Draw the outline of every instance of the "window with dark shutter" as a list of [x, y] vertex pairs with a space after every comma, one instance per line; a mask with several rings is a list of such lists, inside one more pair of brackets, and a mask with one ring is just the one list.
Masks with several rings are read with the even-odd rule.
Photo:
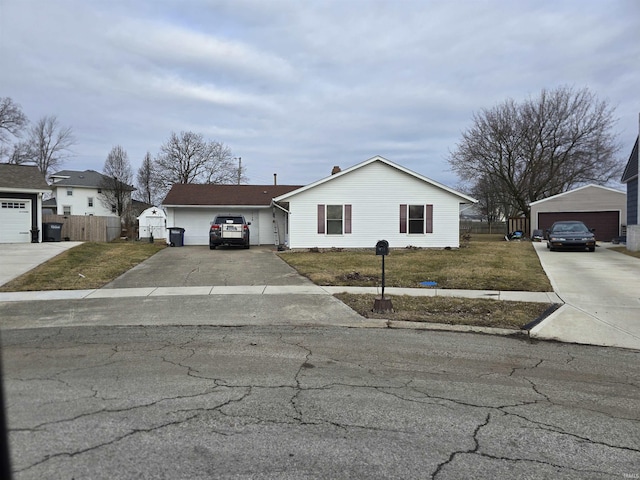
[[425, 233], [433, 233], [433, 205], [431, 204], [427, 204], [425, 210]]
[[399, 228], [400, 233], [407, 233], [407, 205], [405, 204], [401, 204], [400, 207], [400, 230]]
[[348, 204], [344, 206], [344, 233], [347, 234], [351, 234], [352, 232], [352, 205]]

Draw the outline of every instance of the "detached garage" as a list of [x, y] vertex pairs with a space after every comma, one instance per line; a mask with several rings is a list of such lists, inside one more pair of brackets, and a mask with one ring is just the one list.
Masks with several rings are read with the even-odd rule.
[[613, 189], [596, 185], [589, 185], [531, 203], [531, 229], [547, 230], [554, 222], [565, 220], [578, 220], [584, 222], [591, 229], [595, 229], [596, 240], [608, 242], [621, 235], [623, 226], [626, 226], [626, 193]]
[[42, 195], [51, 191], [39, 169], [35, 166], [4, 164], [0, 164], [0, 226], [0, 243], [20, 243], [39, 242], [42, 235]]

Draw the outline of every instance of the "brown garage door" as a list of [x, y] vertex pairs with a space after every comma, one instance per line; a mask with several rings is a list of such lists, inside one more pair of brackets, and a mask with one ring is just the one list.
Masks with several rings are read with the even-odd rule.
[[600, 212], [542, 212], [538, 213], [538, 227], [544, 231], [549, 228], [555, 221], [578, 220], [583, 222], [591, 229], [595, 229], [595, 235], [597, 240], [609, 242], [615, 237], [619, 236], [619, 212], [615, 211], [604, 211]]

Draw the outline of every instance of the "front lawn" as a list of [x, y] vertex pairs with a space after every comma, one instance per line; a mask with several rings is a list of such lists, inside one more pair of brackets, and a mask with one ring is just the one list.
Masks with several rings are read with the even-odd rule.
[[70, 249], [64, 252], [45, 263], [0, 287], [1, 292], [28, 291], [89, 289], [100, 288], [165, 247], [165, 243], [134, 242], [117, 240], [109, 243], [99, 242], [87, 242]]
[[[436, 282], [438, 288], [455, 289], [517, 291], [553, 291], [540, 263], [537, 255], [530, 241], [518, 241], [506, 242], [501, 235], [473, 235], [467, 246], [457, 249], [394, 249], [385, 260], [386, 287], [419, 288], [422, 281]], [[377, 286], [381, 284], [381, 256], [376, 256], [373, 248], [369, 250], [323, 250], [282, 252], [279, 256], [300, 273], [319, 285], [356, 286]]]

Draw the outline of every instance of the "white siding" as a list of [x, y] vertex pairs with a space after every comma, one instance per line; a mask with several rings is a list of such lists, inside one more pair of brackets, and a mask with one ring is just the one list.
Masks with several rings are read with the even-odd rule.
[[[57, 215], [64, 215], [64, 206], [71, 206], [71, 215], [117, 216], [111, 209], [104, 206], [101, 199], [102, 195], [98, 193], [98, 188], [82, 187], [72, 187], [72, 194], [70, 197], [67, 193], [68, 186], [57, 186], [54, 191], [54, 195], [56, 199]], [[89, 197], [93, 197], [93, 207], [88, 207], [88, 201]]]
[[[184, 245], [209, 245], [209, 228], [216, 215], [243, 215], [247, 221], [251, 222], [250, 229], [250, 245], [266, 245], [274, 243], [273, 226], [273, 216], [271, 207], [244, 207], [234, 206], [214, 207], [205, 206], [201, 207], [165, 207], [167, 214], [167, 227], [184, 227]], [[280, 226], [284, 230], [284, 213], [279, 210], [276, 214]]]
[[[459, 247], [459, 208], [460, 198], [453, 194], [381, 162], [373, 162], [358, 169], [330, 180], [289, 198], [290, 210], [290, 248], [334, 247], [353, 248], [373, 248], [378, 240], [385, 239], [394, 249], [408, 246], [429, 247]], [[340, 235], [317, 234], [317, 204], [332, 205], [352, 204], [352, 233]], [[433, 234], [400, 234], [400, 204], [417, 205], [433, 204]]]

